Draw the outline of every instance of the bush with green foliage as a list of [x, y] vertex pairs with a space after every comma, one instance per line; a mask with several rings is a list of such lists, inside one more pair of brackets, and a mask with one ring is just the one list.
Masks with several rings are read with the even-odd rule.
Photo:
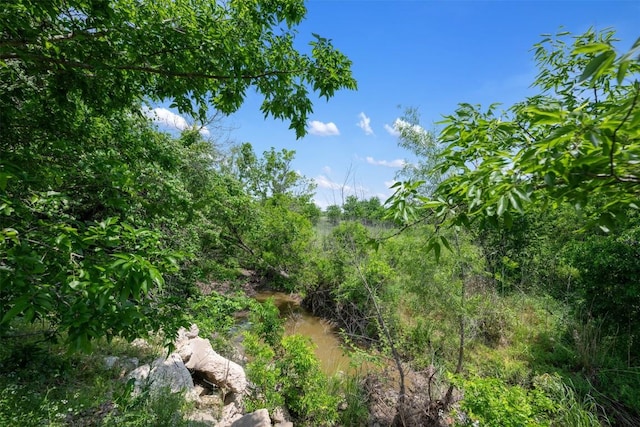
[[321, 372], [319, 362], [313, 351], [312, 345], [308, 338], [298, 335], [291, 335], [283, 338], [281, 342], [281, 353], [277, 359], [276, 364], [285, 380], [282, 386], [282, 391], [286, 405], [293, 415], [305, 422], [314, 425], [331, 425], [336, 421], [337, 413], [338, 397], [329, 393], [327, 376]]
[[156, 346], [146, 349], [132, 346], [120, 339], [115, 339], [109, 343], [99, 340], [95, 341], [92, 354], [70, 353], [64, 345], [44, 341], [34, 326], [21, 324], [19, 331], [22, 336], [4, 341], [0, 351], [0, 426], [36, 426], [45, 425], [53, 427], [76, 425], [141, 427], [170, 426], [178, 427], [192, 425], [184, 418], [192, 408], [192, 404], [187, 403], [182, 395], [168, 392], [150, 393], [145, 389], [138, 395], [133, 394], [133, 384], [124, 377], [128, 363], [122, 364], [116, 363], [111, 369], [105, 366], [104, 357], [117, 355], [122, 363], [133, 356], [143, 363], [149, 363], [162, 354], [162, 349]]
[[339, 224], [342, 217], [342, 209], [337, 205], [331, 205], [326, 208], [326, 214], [329, 221], [331, 225], [335, 225], [334, 226]]
[[244, 334], [244, 344], [249, 360], [246, 367], [248, 377], [255, 387], [253, 394], [248, 400], [248, 411], [266, 407], [270, 410], [283, 405], [290, 410], [296, 421], [305, 425], [332, 425], [337, 419], [337, 397], [329, 393], [329, 380], [320, 369], [320, 364], [315, 354], [311, 343], [308, 338], [297, 335], [285, 336], [278, 310], [271, 300], [254, 307], [250, 316], [251, 329]]
[[640, 227], [635, 227], [626, 230], [618, 235], [591, 235], [581, 240], [573, 242], [565, 252], [568, 263], [577, 269], [577, 277], [573, 287], [583, 305], [582, 309], [589, 312], [592, 316], [604, 319], [611, 331], [620, 330], [632, 333], [640, 328]]
[[592, 399], [582, 403], [578, 401], [572, 389], [563, 383], [560, 377], [556, 375], [544, 374], [534, 378], [532, 386], [529, 390], [517, 385], [511, 386], [496, 378], [487, 378], [453, 379], [455, 383], [463, 390], [464, 397], [460, 404], [460, 408], [467, 420], [465, 425], [477, 425], [492, 427], [552, 426], [561, 425], [581, 427], [597, 427], [601, 426], [597, 413], [597, 407]]
[[235, 314], [248, 309], [256, 305], [255, 301], [243, 295], [229, 296], [217, 293], [211, 293], [210, 295], [204, 296], [195, 296], [189, 303], [188, 310], [186, 315], [188, 322], [194, 323], [198, 326], [201, 336], [205, 337], [209, 337], [213, 335], [220, 335], [227, 337], [236, 324]]
[[453, 380], [464, 392], [464, 398], [460, 403], [461, 410], [465, 413], [469, 420], [467, 425], [472, 425], [476, 422], [483, 426], [492, 427], [551, 426], [550, 415], [553, 411], [553, 402], [542, 392], [536, 389], [527, 390], [519, 386], [510, 386], [496, 378], [473, 378], [464, 380]]

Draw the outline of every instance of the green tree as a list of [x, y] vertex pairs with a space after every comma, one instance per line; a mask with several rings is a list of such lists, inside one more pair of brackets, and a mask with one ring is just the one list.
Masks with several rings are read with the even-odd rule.
[[370, 224], [376, 223], [382, 220], [384, 216], [385, 211], [383, 205], [378, 197], [371, 197], [370, 199], [361, 201], [363, 212], [364, 219]]
[[343, 213], [344, 218], [353, 221], [362, 219], [364, 212], [363, 207], [361, 203], [355, 195], [348, 195], [342, 207]]
[[[6, 332], [14, 318], [46, 319], [57, 332], [66, 332], [71, 346], [88, 348], [91, 338], [120, 335], [130, 338], [163, 328], [169, 337], [180, 319], [174, 312], [180, 275], [190, 269], [196, 250], [225, 251], [227, 246], [219, 244], [238, 230], [248, 234], [261, 227], [248, 220], [256, 207], [232, 179], [212, 172], [214, 153], [192, 130], [175, 139], [156, 131], [144, 116], [142, 102], [170, 99], [179, 111], [205, 121], [208, 108], [228, 114], [238, 109], [250, 87], [263, 96], [262, 113], [290, 122], [298, 137], [303, 136], [313, 94], [328, 98], [341, 88], [355, 88], [348, 59], [323, 38], [315, 35], [307, 55], [294, 50], [296, 28], [306, 13], [302, 0], [254, 1], [160, 0], [152, 3], [127, 0], [55, 0], [44, 2], [17, 0], [0, 4], [0, 257], [0, 336]], [[219, 207], [219, 218], [211, 214], [214, 207]]]
[[419, 190], [428, 195], [442, 178], [435, 168], [437, 164], [442, 147], [433, 132], [428, 131], [420, 125], [420, 118], [419, 111], [414, 108], [410, 108], [405, 111], [403, 116], [394, 123], [395, 130], [399, 132], [398, 145], [412, 153], [415, 156], [416, 160], [412, 162], [406, 162], [397, 174], [398, 177], [414, 181], [421, 180], [426, 183]]
[[342, 216], [342, 209], [337, 205], [331, 205], [326, 208], [326, 210], [327, 218], [332, 225], [336, 225], [339, 223]]
[[292, 209], [301, 214], [311, 222], [314, 226], [317, 225], [320, 219], [322, 212], [320, 207], [317, 206], [313, 200], [304, 198], [298, 198], [299, 202]]
[[87, 348], [92, 338], [119, 335], [131, 338], [159, 328], [173, 305], [164, 298], [168, 291], [165, 279], [178, 269], [176, 247], [171, 243], [181, 237], [180, 225], [187, 221], [192, 210], [192, 200], [181, 178], [181, 168], [191, 155], [178, 141], [154, 131], [143, 117], [122, 115], [108, 120], [100, 117], [84, 118], [69, 122], [64, 132], [78, 132], [73, 144], [56, 145], [36, 131], [24, 145], [7, 144], [10, 134], [3, 141], [2, 171], [7, 180], [0, 189], [0, 203], [3, 207], [0, 219], [0, 300], [2, 308], [0, 332], [5, 332], [12, 319], [23, 316], [28, 322], [44, 318], [58, 332], [66, 331], [70, 342], [74, 347]]
[[251, 144], [247, 142], [232, 149], [229, 158], [229, 164], [224, 166], [224, 170], [229, 170], [239, 181], [243, 183], [247, 192], [262, 201], [272, 198], [283, 196], [310, 200], [315, 192], [315, 183], [292, 168], [296, 152], [292, 150], [283, 149], [278, 152], [272, 147], [259, 158], [256, 155]]
[[[445, 117], [438, 139], [444, 146], [434, 171], [444, 177], [430, 192], [424, 192], [420, 181], [397, 183], [395, 195], [389, 200], [392, 216], [405, 223], [430, 218], [436, 225], [427, 248], [438, 257], [442, 246], [451, 249], [451, 244], [440, 231], [446, 226], [473, 230], [474, 225], [490, 225], [496, 229], [509, 230], [520, 215], [568, 204], [592, 220], [584, 229], [598, 224], [604, 233], [610, 233], [613, 226], [627, 223], [620, 217], [638, 208], [637, 201], [640, 191], [640, 170], [637, 165], [640, 152], [640, 38], [625, 55], [616, 51], [613, 31], [597, 32], [590, 30], [567, 43], [568, 32], [547, 37], [534, 47], [539, 73], [533, 86], [541, 92], [503, 111], [497, 111], [496, 104], [486, 108], [463, 104], [452, 114]], [[600, 256], [595, 268], [582, 265], [584, 294], [594, 296], [594, 282], [606, 287], [606, 293], [596, 291], [608, 300], [615, 292], [614, 304], [624, 299], [618, 292], [633, 279], [637, 269], [633, 262], [622, 265], [618, 263], [610, 275], [601, 271], [612, 267], [617, 256], [635, 254], [635, 234], [629, 233], [621, 239], [588, 239], [586, 245], [576, 245], [576, 254], [585, 259], [585, 249], [606, 250], [608, 254]], [[637, 316], [636, 299], [629, 298], [615, 309], [611, 304], [598, 301], [600, 310], [623, 310], [626, 321]], [[465, 314], [461, 314], [460, 367], [462, 363]], [[608, 410], [617, 411], [609, 401], [602, 399]], [[621, 280], [613, 285], [611, 275], [618, 275]], [[465, 300], [465, 286], [463, 278], [461, 302]], [[632, 408], [635, 400], [627, 398], [625, 403]]]
[[[566, 44], [567, 33], [547, 38], [533, 47], [540, 71], [534, 83], [541, 93], [516, 104], [506, 112], [497, 112], [494, 105], [485, 110], [463, 103], [454, 114], [445, 117], [439, 139], [446, 146], [435, 170], [446, 178], [436, 186], [431, 197], [421, 196], [419, 183], [400, 183], [396, 185], [397, 191], [391, 201], [395, 217], [402, 218], [418, 205], [423, 214], [435, 216], [439, 222], [449, 221], [454, 224], [468, 226], [473, 220], [486, 219], [510, 227], [513, 222], [513, 212], [523, 212], [532, 201], [551, 207], [566, 202], [580, 209], [595, 200], [604, 201], [596, 222], [605, 230], [609, 230], [619, 214], [629, 208], [637, 209], [636, 201], [640, 191], [640, 171], [637, 166], [637, 159], [640, 154], [640, 103], [639, 61], [640, 39], [627, 54], [617, 54], [613, 30], [597, 33], [591, 30], [575, 38], [571, 45]], [[434, 240], [433, 249], [445, 242]]]
[[170, 99], [182, 113], [197, 114], [204, 120], [209, 106], [225, 113], [237, 111], [251, 86], [263, 96], [262, 112], [275, 118], [289, 120], [298, 137], [304, 135], [308, 115], [312, 110], [309, 87], [328, 99], [339, 89], [357, 87], [350, 71], [351, 62], [331, 45], [329, 40], [316, 35], [311, 42], [311, 54], [301, 54], [294, 47], [297, 26], [304, 18], [306, 11], [302, 0], [216, 2], [205, 0], [162, 0], [142, 3], [129, 0], [90, 1], [86, 0], [52, 0], [44, 3], [27, 0], [17, 0], [0, 5], [0, 20], [3, 30], [0, 36], [0, 56], [3, 78], [15, 96], [23, 84], [35, 85], [49, 92], [48, 101], [57, 103], [65, 110], [70, 110], [75, 99], [82, 99], [89, 107], [102, 111], [122, 109], [144, 98], [157, 100]]

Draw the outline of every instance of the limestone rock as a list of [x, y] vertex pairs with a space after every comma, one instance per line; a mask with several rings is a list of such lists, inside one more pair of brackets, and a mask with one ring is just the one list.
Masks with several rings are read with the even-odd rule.
[[103, 359], [106, 369], [118, 369], [127, 372], [131, 371], [136, 368], [139, 364], [139, 359], [134, 357], [124, 358], [116, 356], [108, 356]]
[[216, 427], [228, 427], [232, 425], [238, 419], [242, 418], [242, 414], [241, 407], [234, 401], [222, 407], [220, 420]]
[[147, 381], [151, 370], [151, 366], [149, 364], [145, 364], [138, 367], [132, 371], [127, 375], [127, 379], [134, 379], [134, 393], [137, 394], [141, 392], [143, 388], [147, 385]]
[[104, 358], [104, 362], [105, 366], [109, 369], [113, 368], [118, 361], [119, 359], [119, 357], [115, 356], [108, 356]]
[[203, 426], [216, 426], [217, 422], [216, 418], [208, 411], [196, 410], [189, 414], [186, 418], [188, 420], [197, 423], [196, 425]]
[[231, 424], [231, 427], [271, 427], [271, 420], [267, 409], [260, 409], [256, 411], [245, 415], [240, 418]]
[[243, 368], [234, 362], [225, 358], [214, 351], [209, 340], [196, 337], [188, 341], [179, 351], [180, 356], [189, 370], [198, 372], [207, 380], [230, 390], [235, 393], [240, 394], [245, 392], [247, 385], [246, 375]]
[[149, 375], [149, 382], [152, 389], [168, 388], [173, 393], [185, 391], [190, 391], [194, 390], [194, 384], [190, 373], [183, 362], [181, 357], [177, 353], [173, 353], [166, 359], [161, 358], [154, 361], [153, 366]]
[[167, 389], [173, 393], [182, 392], [186, 392], [186, 399], [197, 400], [198, 396], [195, 392], [193, 380], [190, 373], [177, 353], [173, 353], [167, 358], [157, 358], [151, 365], [147, 364], [141, 366], [135, 369], [128, 374], [127, 379], [135, 379], [134, 389], [134, 393], [140, 393], [144, 388], [148, 387], [152, 392], [156, 392]]
[[279, 406], [274, 409], [270, 415], [270, 417], [274, 424], [280, 424], [285, 423], [291, 420], [291, 417], [287, 409], [284, 407]]
[[176, 348], [178, 350], [186, 344], [187, 344], [189, 340], [198, 337], [199, 333], [199, 329], [196, 324], [192, 324], [189, 330], [187, 330], [183, 327], [179, 328], [178, 333], [177, 331], [177, 336], [174, 343]]

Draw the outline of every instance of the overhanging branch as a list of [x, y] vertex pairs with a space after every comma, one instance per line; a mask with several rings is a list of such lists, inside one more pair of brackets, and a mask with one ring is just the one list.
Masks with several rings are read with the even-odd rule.
[[271, 70], [255, 74], [230, 75], [220, 74], [213, 74], [197, 72], [175, 72], [150, 66], [136, 65], [116, 65], [103, 67], [84, 62], [66, 60], [28, 53], [21, 55], [14, 53], [5, 53], [0, 55], [0, 60], [24, 60], [25, 57], [29, 57], [34, 61], [44, 63], [60, 65], [67, 67], [93, 71], [103, 68], [110, 68], [114, 70], [139, 72], [148, 74], [152, 74], [170, 77], [215, 80], [233, 80], [237, 79], [246, 80], [256, 80], [267, 77], [292, 74], [296, 71]]

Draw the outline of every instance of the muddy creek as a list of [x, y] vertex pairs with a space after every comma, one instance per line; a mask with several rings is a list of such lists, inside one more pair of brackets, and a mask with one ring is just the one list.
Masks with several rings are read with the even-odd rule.
[[303, 308], [295, 297], [282, 292], [266, 291], [261, 291], [254, 297], [261, 302], [273, 297], [274, 304], [279, 308], [282, 317], [286, 319], [285, 326], [285, 335], [299, 334], [310, 338], [315, 346], [315, 353], [319, 360], [324, 374], [333, 375], [341, 371], [345, 372], [349, 371], [351, 359], [342, 351], [341, 342], [334, 329], [327, 321], [312, 315]]

